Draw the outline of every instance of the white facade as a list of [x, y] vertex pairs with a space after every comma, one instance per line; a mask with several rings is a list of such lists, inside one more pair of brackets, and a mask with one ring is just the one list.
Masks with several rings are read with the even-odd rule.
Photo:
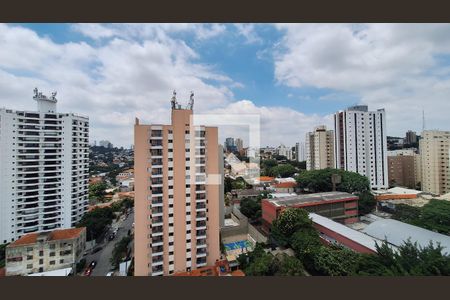
[[334, 168], [335, 165], [334, 160], [334, 134], [332, 130], [327, 130], [326, 126], [322, 125], [315, 128], [314, 132], [308, 132], [306, 135], [306, 166], [307, 170], [318, 170], [328, 168]]
[[353, 106], [344, 111], [337, 112], [334, 117], [335, 145], [335, 167], [341, 169], [356, 172], [367, 177], [372, 189], [383, 189], [388, 187], [387, 143], [386, 136], [386, 118], [384, 109], [379, 109], [376, 111], [369, 111], [367, 106], [363, 105], [361, 106]]
[[34, 98], [38, 104], [38, 111], [15, 111], [8, 109], [0, 109], [0, 243], [10, 242], [27, 233], [33, 232], [50, 231], [56, 229], [73, 227], [81, 218], [87, 208], [88, 202], [88, 181], [89, 177], [88, 146], [89, 122], [87, 117], [64, 113], [56, 113], [56, 101], [55, 94], [48, 98], [35, 90]]
[[288, 160], [292, 160], [293, 158], [293, 152], [291, 148], [286, 146], [282, 144], [277, 148], [277, 154], [281, 156], [285, 156]]

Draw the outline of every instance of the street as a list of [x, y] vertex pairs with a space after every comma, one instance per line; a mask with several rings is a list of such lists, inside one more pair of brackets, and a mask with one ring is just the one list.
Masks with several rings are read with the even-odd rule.
[[[97, 245], [96, 247], [102, 247], [102, 250], [96, 253], [90, 254], [86, 256], [86, 261], [89, 265], [94, 259], [97, 263], [96, 267], [93, 270], [91, 276], [105, 276], [108, 272], [112, 271], [112, 265], [110, 261], [115, 244], [128, 234], [128, 230], [132, 229], [132, 225], [134, 221], [134, 211], [129, 214], [129, 215], [126, 219], [115, 224], [112, 225], [119, 228], [118, 229], [116, 236], [112, 241], [108, 241], [108, 237], [105, 237], [105, 241], [102, 243]], [[132, 247], [133, 242], [129, 245]]]

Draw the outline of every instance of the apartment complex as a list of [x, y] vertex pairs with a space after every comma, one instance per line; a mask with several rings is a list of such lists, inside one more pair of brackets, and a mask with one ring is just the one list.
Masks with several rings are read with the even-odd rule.
[[445, 194], [450, 192], [450, 131], [427, 130], [422, 133], [422, 138], [419, 142], [420, 153], [421, 155], [422, 179], [422, 191], [440, 195]]
[[219, 239], [220, 221], [220, 185], [223, 179], [220, 172], [223, 161], [218, 144], [218, 127], [194, 126], [192, 121], [193, 113], [193, 98], [186, 110], [178, 104], [174, 95], [172, 102], [171, 125], [141, 125], [137, 119], [134, 130], [135, 152], [135, 274], [139, 276], [148, 276], [169, 275], [178, 272], [186, 272], [209, 265], [214, 265], [215, 261], [220, 258], [220, 243]]
[[301, 142], [297, 142], [295, 145], [295, 160], [300, 162], [301, 161], [305, 161], [306, 159], [306, 148], [305, 143]]
[[404, 142], [404, 143], [409, 145], [414, 144], [418, 142], [418, 138], [417, 137], [416, 132], [409, 130], [406, 132], [406, 136]]
[[289, 160], [293, 160], [294, 154], [291, 147], [287, 147], [283, 144], [281, 144], [281, 145], [277, 147], [276, 152], [278, 155], [286, 157]]
[[334, 168], [335, 164], [334, 159], [334, 134], [332, 130], [327, 130], [326, 126], [322, 125], [315, 128], [313, 132], [308, 132], [306, 135], [306, 164], [307, 170], [316, 170], [328, 168]]
[[336, 168], [356, 172], [368, 178], [372, 189], [383, 189], [388, 187], [387, 145], [386, 136], [386, 121], [384, 108], [376, 111], [368, 111], [368, 106], [362, 105], [350, 107], [346, 110], [337, 112], [334, 116], [335, 152], [335, 164]]
[[88, 192], [89, 170], [88, 154], [89, 118], [69, 113], [56, 113], [57, 98], [54, 92], [50, 98], [35, 90], [33, 99], [37, 102], [38, 111], [16, 111], [9, 109], [0, 109], [0, 243], [5, 243], [13, 241], [28, 233], [35, 232], [49, 231], [59, 228], [71, 228], [79, 221], [86, 210], [88, 205]]
[[6, 247], [6, 276], [12, 276], [23, 275], [51, 271], [66, 268], [73, 268], [75, 271], [76, 264], [82, 259], [86, 244], [86, 227], [76, 228], [56, 230], [49, 232], [33, 233], [25, 235], [20, 238]]
[[407, 155], [402, 154], [398, 155], [391, 155], [388, 150], [388, 170], [389, 186], [400, 186], [410, 188], [412, 189], [416, 187], [416, 175], [415, 154]]

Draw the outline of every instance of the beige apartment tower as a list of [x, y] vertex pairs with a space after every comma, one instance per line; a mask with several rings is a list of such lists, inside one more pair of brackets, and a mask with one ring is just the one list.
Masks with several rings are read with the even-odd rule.
[[172, 108], [171, 125], [140, 125], [138, 118], [134, 127], [135, 157], [135, 276], [154, 276], [169, 275], [179, 272], [188, 271], [208, 265], [214, 265], [215, 261], [220, 258], [220, 243], [219, 239], [220, 221], [220, 168], [217, 127], [194, 126], [192, 121], [193, 111], [193, 94], [187, 108], [183, 108], [176, 102], [175, 93], [172, 99]]
[[333, 130], [327, 130], [326, 126], [322, 125], [315, 128], [313, 132], [308, 132], [306, 135], [306, 153], [307, 151], [306, 164], [307, 170], [316, 170], [328, 168], [334, 168], [335, 163], [334, 158], [334, 135]]
[[422, 166], [422, 191], [440, 195], [445, 194], [450, 192], [450, 131], [425, 130], [422, 134], [422, 138], [419, 142]]

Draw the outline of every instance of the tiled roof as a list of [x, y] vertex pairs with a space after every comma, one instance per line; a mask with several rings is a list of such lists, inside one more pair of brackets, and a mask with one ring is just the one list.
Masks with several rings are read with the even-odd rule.
[[297, 183], [295, 182], [283, 182], [275, 184], [274, 183], [274, 187], [277, 188], [293, 188], [297, 186]]
[[261, 176], [259, 179], [259, 181], [272, 181], [276, 178], [273, 177], [265, 176]]
[[56, 230], [46, 233], [33, 233], [27, 234], [23, 236], [6, 247], [12, 247], [24, 245], [32, 244], [36, 243], [39, 236], [44, 235], [48, 235], [47, 241], [51, 241], [71, 239], [78, 237], [82, 232], [86, 230], [85, 226], [78, 228], [72, 228], [68, 229]]

